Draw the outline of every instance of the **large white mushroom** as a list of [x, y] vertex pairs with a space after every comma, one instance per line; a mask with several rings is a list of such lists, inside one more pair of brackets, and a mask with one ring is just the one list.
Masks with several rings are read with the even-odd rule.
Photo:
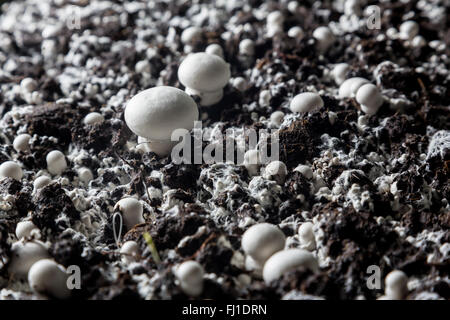
[[177, 129], [183, 129], [190, 130], [194, 127], [194, 123], [198, 118], [198, 109], [196, 103], [191, 97], [181, 90], [173, 87], [164, 86], [160, 86], [149, 89], [143, 91], [134, 96], [127, 104], [125, 111], [125, 120], [130, 130], [139, 136], [147, 139], [149, 149], [160, 155], [168, 155], [175, 143], [171, 141], [171, 135]]
[[230, 66], [220, 57], [214, 54], [201, 52], [188, 55], [179, 66], [178, 73], [178, 79], [186, 88], [186, 92], [191, 95], [197, 95], [201, 98], [200, 105], [205, 106], [210, 106], [220, 101], [223, 96], [223, 89], [227, 84], [230, 78]]

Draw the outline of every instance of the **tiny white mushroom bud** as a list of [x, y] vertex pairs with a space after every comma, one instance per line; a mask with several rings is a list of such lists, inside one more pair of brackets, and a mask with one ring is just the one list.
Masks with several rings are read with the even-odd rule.
[[288, 11], [294, 14], [297, 12], [299, 5], [298, 1], [289, 1], [288, 5], [287, 6]]
[[142, 61], [138, 61], [135, 66], [135, 71], [138, 73], [143, 74], [147, 74], [147, 75], [151, 73], [151, 66], [148, 60], [140, 60]]
[[279, 127], [282, 123], [285, 115], [282, 111], [276, 111], [271, 114], [270, 119], [271, 124], [275, 127]]
[[283, 14], [279, 11], [274, 11], [270, 13], [267, 16], [266, 21], [267, 19], [267, 24], [272, 25], [278, 25], [283, 24], [284, 20], [284, 18]]
[[238, 91], [242, 92], [246, 90], [247, 88], [247, 84], [246, 80], [242, 77], [237, 77], [233, 79], [232, 82], [233, 87], [237, 89]]
[[312, 251], [316, 249], [316, 244], [315, 237], [313, 229], [313, 224], [310, 222], [306, 222], [302, 224], [301, 224], [298, 230], [298, 234], [300, 242], [301, 248], [310, 251]]
[[249, 150], [245, 153], [244, 158], [244, 165], [246, 168], [250, 176], [254, 176], [258, 174], [259, 172], [259, 168], [261, 164], [259, 151], [257, 150]]
[[427, 45], [427, 43], [424, 37], [419, 35], [417, 36], [416, 36], [412, 39], [411, 44], [414, 48], [421, 48]]
[[337, 85], [338, 84], [339, 85], [343, 83], [346, 79], [347, 72], [351, 69], [350, 68], [349, 64], [345, 63], [340, 63], [335, 65], [331, 73]]
[[298, 26], [294, 26], [289, 29], [287, 34], [288, 34], [289, 37], [294, 38], [302, 38], [304, 35], [303, 29], [302, 28]]
[[239, 53], [243, 55], [252, 56], [253, 56], [255, 52], [255, 48], [254, 41], [250, 39], [243, 39], [239, 44]]
[[19, 240], [25, 237], [30, 237], [31, 233], [31, 231], [37, 229], [37, 228], [32, 221], [22, 221], [18, 223], [17, 223], [15, 232], [16, 236]]
[[35, 179], [33, 183], [33, 187], [34, 187], [33, 191], [35, 192], [40, 189], [51, 183], [52, 179], [47, 176], [43, 175], [45, 176], [40, 176]]
[[83, 122], [86, 125], [92, 125], [98, 123], [100, 123], [104, 121], [104, 119], [103, 115], [97, 112], [91, 112], [84, 117]]
[[68, 275], [64, 267], [58, 264], [54, 260], [48, 259], [42, 259], [33, 264], [28, 273], [28, 281], [31, 288], [35, 293], [58, 299], [66, 299], [70, 297], [71, 292], [67, 285]]
[[265, 167], [264, 174], [263, 173], [264, 178], [271, 180], [275, 180], [280, 185], [284, 183], [287, 173], [287, 168], [285, 164], [283, 162], [279, 161], [272, 161]]
[[174, 144], [171, 140], [171, 136], [174, 131], [178, 129], [183, 129], [190, 130], [194, 127], [194, 123], [198, 118], [198, 109], [196, 104], [190, 96], [181, 90], [173, 87], [161, 86], [145, 90], [137, 94], [128, 102], [125, 111], [125, 121], [130, 130], [140, 137], [145, 137], [148, 142], [146, 145], [154, 152], [161, 155], [167, 155], [171, 150]]
[[385, 292], [386, 296], [390, 299], [396, 300], [400, 300], [405, 298], [408, 292], [407, 283], [408, 279], [406, 275], [403, 271], [397, 270], [393, 270], [386, 276], [385, 281]]
[[315, 29], [313, 33], [313, 37], [316, 39], [317, 43], [317, 47], [320, 52], [323, 53], [329, 49], [333, 44], [335, 41], [335, 37], [330, 28], [323, 26]]
[[200, 295], [203, 291], [203, 281], [204, 271], [202, 266], [198, 262], [190, 260], [191, 261], [186, 261], [179, 265], [175, 270], [175, 274], [180, 283], [181, 288], [185, 294], [189, 296], [196, 297]]
[[67, 167], [67, 163], [64, 155], [61, 151], [57, 150], [54, 150], [50, 152], [46, 155], [47, 169], [52, 175], [61, 175], [61, 174]]
[[181, 35], [181, 42], [184, 44], [190, 44], [196, 41], [201, 40], [203, 34], [203, 30], [199, 27], [194, 26], [190, 27], [189, 27], [184, 30]]
[[339, 97], [341, 98], [354, 97], [359, 88], [363, 85], [370, 82], [368, 80], [360, 77], [354, 77], [346, 80], [340, 85], [339, 90]]
[[246, 254], [252, 258], [254, 262], [262, 266], [273, 254], [283, 249], [285, 245], [285, 235], [277, 226], [267, 223], [260, 223], [254, 225], [247, 229], [243, 235], [241, 240], [242, 248]]
[[221, 100], [223, 96], [223, 89], [227, 84], [230, 78], [230, 66], [221, 57], [203, 52], [189, 54], [179, 66], [178, 73], [178, 79], [186, 88], [186, 93], [199, 95], [201, 99], [200, 105], [205, 106], [213, 105]]
[[19, 181], [21, 180], [23, 176], [23, 172], [21, 167], [20, 166], [20, 165], [13, 161], [4, 161], [0, 166], [0, 178], [5, 178], [7, 177], [12, 178]]
[[12, 244], [11, 249], [11, 261], [8, 268], [8, 272], [20, 278], [26, 278], [29, 270], [34, 263], [39, 260], [49, 258], [48, 249], [45, 244], [40, 241], [36, 240], [30, 241], [25, 241], [21, 240]]
[[36, 90], [37, 86], [37, 82], [34, 79], [30, 78], [25, 78], [21, 81], [20, 86], [20, 87], [23, 93], [30, 93]]
[[419, 32], [419, 26], [417, 22], [411, 20], [407, 20], [409, 21], [406, 21], [401, 24], [399, 29], [400, 33], [400, 38], [407, 40], [413, 39]]
[[134, 198], [128, 197], [122, 199], [115, 204], [114, 210], [119, 209], [122, 213], [125, 226], [129, 229], [133, 228], [135, 225], [140, 224], [145, 222], [143, 218], [143, 206], [141, 202]]
[[270, 102], [271, 96], [270, 91], [268, 90], [262, 90], [259, 95], [259, 104], [262, 106], [268, 106]]
[[21, 151], [23, 152], [27, 152], [30, 150], [29, 141], [31, 138], [32, 137], [28, 134], [20, 134], [14, 139], [13, 143], [13, 147], [17, 152]]
[[79, 179], [86, 184], [90, 182], [90, 181], [94, 179], [94, 177], [92, 171], [88, 168], [83, 167], [83, 168], [78, 169], [77, 171]]
[[316, 111], [320, 109], [325, 105], [322, 99], [319, 94], [312, 92], [305, 92], [299, 94], [294, 97], [290, 103], [290, 110], [295, 113], [299, 113], [310, 112]]
[[139, 253], [139, 246], [137, 242], [133, 241], [126, 241], [126, 242], [122, 244], [120, 251], [122, 255], [122, 262], [127, 263], [135, 262], [136, 261], [136, 257]]
[[304, 165], [299, 165], [293, 170], [300, 173], [307, 179], [312, 179], [313, 177], [313, 172], [310, 166]]
[[205, 50], [205, 52], [212, 55], [216, 55], [222, 58], [224, 57], [223, 50], [221, 46], [218, 44], [214, 43], [209, 45], [208, 45]]
[[383, 98], [379, 90], [375, 85], [369, 83], [363, 85], [359, 88], [357, 92], [356, 97], [357, 102], [361, 104], [361, 110], [365, 113], [371, 115], [375, 114], [383, 103]]
[[290, 271], [296, 270], [301, 267], [304, 267], [316, 273], [319, 270], [318, 263], [315, 257], [310, 252], [303, 249], [287, 249], [276, 253], [269, 258], [264, 265], [263, 271], [263, 275], [264, 281], [268, 284], [274, 280], [278, 279], [284, 274]]

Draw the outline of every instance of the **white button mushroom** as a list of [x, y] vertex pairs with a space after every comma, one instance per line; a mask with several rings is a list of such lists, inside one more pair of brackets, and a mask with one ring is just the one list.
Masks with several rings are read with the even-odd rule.
[[48, 259], [42, 259], [33, 264], [28, 273], [28, 281], [31, 288], [35, 293], [58, 299], [65, 299], [69, 298], [71, 292], [67, 285], [68, 276], [64, 267], [58, 264], [54, 260]]
[[52, 175], [61, 175], [61, 174], [67, 167], [67, 163], [64, 155], [61, 151], [57, 150], [54, 150], [50, 152], [46, 155], [47, 169]]
[[80, 180], [81, 181], [86, 184], [88, 184], [90, 181], [94, 179], [94, 177], [92, 171], [88, 168], [82, 167], [77, 170], [78, 176]]
[[248, 172], [250, 176], [254, 176], [258, 174], [259, 172], [259, 168], [261, 164], [259, 151], [257, 150], [248, 150], [244, 155], [244, 165]]
[[104, 119], [103, 115], [97, 112], [91, 112], [84, 117], [83, 122], [86, 125], [92, 125], [98, 123], [100, 123], [104, 121]]
[[122, 262], [127, 263], [135, 262], [136, 261], [136, 257], [139, 253], [139, 246], [137, 242], [133, 241], [128, 241], [124, 243], [123, 243], [121, 247], [120, 252], [122, 255]]
[[233, 79], [232, 82], [233, 87], [237, 89], [238, 91], [243, 92], [247, 89], [247, 84], [246, 80], [242, 77], [237, 77]]
[[27, 94], [25, 93], [30, 93], [36, 90], [37, 86], [37, 82], [34, 79], [30, 78], [25, 78], [21, 81], [20, 86], [22, 93]]
[[202, 52], [198, 52], [187, 56], [180, 65], [178, 71], [178, 79], [186, 88], [187, 94], [197, 95], [201, 98], [200, 105], [205, 106], [213, 105], [221, 100], [223, 96], [223, 89], [227, 84], [230, 78], [230, 66], [221, 57]]
[[205, 50], [205, 51], [207, 54], [216, 55], [222, 58], [224, 57], [223, 49], [222, 48], [219, 44], [214, 43], [209, 45], [208, 45]]
[[30, 237], [32, 230], [38, 230], [37, 228], [32, 221], [22, 221], [17, 223], [15, 232], [16, 236], [19, 240], [25, 237]]
[[345, 63], [338, 63], [340, 64], [336, 64], [331, 72], [332, 77], [333, 77], [336, 84], [341, 85], [346, 79], [347, 74], [350, 69], [350, 68], [349, 64]]
[[269, 90], [262, 90], [259, 95], [259, 99], [258, 101], [261, 106], [268, 106], [270, 102], [271, 96], [271, 94]]
[[400, 38], [406, 40], [410, 40], [414, 38], [419, 32], [419, 26], [417, 22], [410, 20], [403, 22], [400, 26], [399, 30], [400, 32]]
[[316, 244], [315, 237], [313, 229], [313, 224], [310, 222], [306, 222], [301, 224], [298, 230], [298, 234], [301, 248], [310, 251], [312, 251], [316, 249]]
[[51, 183], [52, 179], [47, 176], [39, 176], [34, 180], [33, 185], [34, 189], [32, 190], [35, 192], [40, 189]]
[[335, 37], [330, 28], [325, 26], [321, 26], [321, 27], [316, 28], [313, 33], [313, 37], [315, 38], [317, 46], [319, 52], [323, 53], [329, 49], [333, 44], [335, 41]]
[[194, 127], [194, 123], [198, 118], [198, 109], [196, 104], [191, 97], [181, 90], [173, 87], [161, 86], [145, 90], [134, 96], [127, 104], [124, 115], [127, 126], [137, 135], [141, 137], [145, 137], [148, 141], [147, 145], [151, 150], [160, 155], [165, 155], [169, 154], [174, 144], [171, 140], [172, 132], [177, 129], [185, 129], [190, 130]]
[[283, 31], [284, 16], [283, 15], [280, 11], [275, 11], [268, 14], [266, 23], [267, 27], [267, 34], [270, 38], [274, 35]]
[[312, 179], [313, 177], [313, 172], [311, 168], [309, 166], [305, 165], [299, 165], [293, 170], [300, 173], [307, 179]]
[[244, 39], [240, 41], [239, 46], [239, 53], [243, 55], [249, 56], [253, 56], [255, 52], [255, 48], [254, 41], [250, 39]]
[[411, 41], [411, 43], [412, 47], [417, 48], [421, 48], [427, 45], [426, 39], [422, 36], [418, 35], [419, 36], [415, 36]]
[[287, 173], [287, 169], [286, 165], [282, 162], [277, 160], [278, 161], [273, 161], [268, 164], [265, 168], [264, 172], [263, 177], [270, 180], [274, 180], [280, 185], [284, 183]]
[[357, 102], [361, 105], [361, 110], [365, 113], [371, 115], [375, 114], [383, 103], [383, 98], [379, 90], [375, 85], [369, 83], [361, 86], [358, 90], [356, 94], [356, 98]]
[[134, 198], [128, 197], [122, 199], [115, 204], [114, 210], [119, 209], [122, 213], [125, 226], [129, 229], [133, 228], [135, 225], [140, 224], [145, 222], [143, 218], [143, 206], [141, 202]]
[[292, 38], [298, 38], [298, 39], [303, 37], [304, 35], [303, 29], [302, 28], [298, 26], [294, 26], [289, 29], [287, 35]]
[[196, 41], [201, 40], [203, 34], [203, 30], [199, 27], [194, 26], [190, 27], [189, 27], [184, 30], [181, 35], [181, 42], [184, 44], [191, 44]]
[[279, 278], [284, 274], [290, 271], [292, 271], [301, 267], [304, 267], [311, 270], [311, 271], [316, 272], [319, 270], [318, 263], [316, 259], [313, 254], [308, 251], [301, 249], [289, 249], [281, 251], [274, 254], [268, 259], [264, 265], [263, 272], [263, 278], [266, 283], [267, 284]]
[[312, 92], [305, 92], [299, 94], [294, 97], [290, 103], [290, 110], [295, 113], [299, 113], [310, 112], [318, 110], [324, 106], [324, 103], [322, 99], [319, 94]]
[[282, 124], [285, 114], [281, 111], [276, 111], [272, 113], [270, 117], [270, 123], [272, 127], [278, 127]]
[[5, 178], [7, 177], [12, 178], [19, 181], [21, 180], [23, 176], [23, 172], [21, 167], [20, 166], [20, 165], [13, 161], [4, 161], [0, 166], [0, 178]]
[[29, 141], [31, 138], [32, 137], [28, 134], [20, 134], [14, 139], [13, 144], [13, 148], [18, 152], [22, 151], [23, 152], [27, 152], [30, 150]]
[[181, 288], [185, 294], [194, 297], [200, 296], [203, 291], [203, 281], [204, 271], [202, 266], [198, 262], [189, 260], [191, 261], [186, 261], [179, 265], [175, 270], [175, 274], [180, 283]]
[[397, 270], [393, 270], [386, 276], [385, 281], [385, 295], [390, 299], [396, 300], [400, 300], [405, 298], [408, 292], [407, 284], [408, 280], [407, 276], [403, 271]]
[[151, 66], [149, 61], [147, 60], [141, 60], [136, 63], [135, 68], [136, 73], [137, 73], [141, 74], [145, 76], [149, 76], [151, 72]]
[[29, 270], [33, 264], [39, 260], [49, 258], [48, 249], [43, 242], [37, 240], [29, 241], [20, 240], [12, 244], [11, 249], [11, 261], [8, 268], [9, 273], [20, 278], [26, 278]]
[[283, 249], [285, 245], [285, 235], [277, 226], [267, 223], [260, 223], [254, 225], [247, 229], [243, 235], [241, 240], [242, 248], [246, 254], [251, 257], [256, 264], [263, 266], [267, 259], [274, 254], [274, 253]]
[[359, 88], [363, 85], [370, 82], [368, 80], [360, 77], [354, 77], [346, 80], [340, 85], [339, 90], [339, 97], [341, 98], [354, 97]]

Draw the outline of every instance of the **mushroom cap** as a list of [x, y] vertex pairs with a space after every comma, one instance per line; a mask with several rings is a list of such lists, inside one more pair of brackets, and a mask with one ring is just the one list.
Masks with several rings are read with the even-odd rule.
[[260, 223], [254, 225], [247, 230], [245, 232], [242, 237], [242, 247], [245, 253], [250, 256], [256, 261], [263, 264], [268, 258], [276, 252], [283, 249], [285, 244], [285, 234], [276, 226], [269, 223]]
[[406, 274], [400, 270], [393, 270], [386, 276], [385, 281], [385, 292], [388, 297], [392, 299], [403, 299], [407, 294], [408, 290], [407, 286], [408, 278]]
[[144, 222], [143, 215], [143, 206], [140, 201], [136, 199], [131, 197], [127, 197], [120, 200], [115, 204], [114, 210], [118, 209], [122, 212], [123, 218], [125, 224], [129, 229], [136, 225]]
[[23, 172], [21, 167], [20, 166], [20, 165], [13, 161], [4, 161], [0, 166], [0, 178], [7, 177], [13, 178], [13, 179], [17, 180], [21, 180], [23, 176]]
[[356, 98], [357, 102], [368, 107], [369, 109], [373, 109], [373, 111], [376, 111], [381, 105], [383, 101], [382, 96], [378, 88], [378, 87], [373, 84], [369, 83], [362, 85], [358, 90], [356, 94]]
[[190, 260], [184, 262], [178, 266], [175, 270], [176, 276], [179, 280], [182, 289], [187, 295], [195, 297], [201, 294], [203, 290], [203, 280], [204, 272], [203, 268], [199, 263], [195, 261]]
[[264, 280], [267, 284], [274, 280], [278, 279], [280, 277], [285, 273], [303, 266], [309, 269], [314, 272], [317, 272], [319, 268], [317, 261], [313, 254], [303, 249], [288, 249], [286, 250], [280, 251], [274, 254], [268, 259], [264, 265], [263, 272], [263, 276]]
[[339, 90], [339, 97], [341, 98], [350, 97], [354, 96], [360, 87], [365, 84], [370, 82], [367, 79], [359, 77], [354, 77], [346, 80], [340, 85]]
[[38, 261], [49, 257], [48, 250], [44, 243], [35, 239], [34, 241], [18, 241], [12, 244], [11, 249], [11, 261], [8, 268], [9, 273], [15, 275], [20, 278], [24, 278], [28, 275], [29, 270], [34, 263]]
[[165, 86], [159, 86], [142, 91], [133, 97], [127, 104], [124, 116], [128, 127], [137, 135], [152, 140], [170, 140], [173, 131], [180, 128], [189, 130], [193, 128], [195, 122], [198, 118], [198, 109], [196, 104], [191, 97], [181, 90], [173, 87]]
[[40, 294], [44, 294], [57, 299], [67, 299], [70, 295], [70, 291], [67, 285], [67, 280], [68, 276], [62, 266], [59, 265], [54, 261], [50, 259], [42, 259], [33, 264], [28, 273], [28, 281], [33, 291]]
[[21, 134], [16, 137], [13, 142], [13, 147], [17, 152], [21, 151], [25, 152], [29, 150], [30, 148], [29, 143], [29, 139], [30, 141], [31, 137], [29, 134], [23, 133], [25, 134]]
[[323, 107], [324, 103], [322, 99], [319, 94], [312, 92], [305, 92], [297, 95], [293, 98], [290, 104], [290, 108], [292, 112], [297, 112], [297, 113], [314, 111], [319, 109]]
[[33, 223], [32, 221], [22, 221], [17, 223], [15, 233], [18, 239], [22, 239], [21, 238], [30, 236], [32, 230], [37, 229], [37, 228]]
[[83, 122], [83, 123], [87, 125], [91, 125], [105, 121], [103, 115], [97, 112], [91, 112], [84, 117]]
[[201, 52], [188, 55], [179, 66], [178, 73], [179, 81], [186, 87], [200, 91], [205, 91], [207, 92], [219, 90], [226, 86], [230, 78], [230, 66], [219, 56]]
[[45, 186], [51, 183], [52, 179], [47, 176], [40, 176], [36, 178], [33, 183], [34, 190], [37, 190], [44, 187]]
[[310, 222], [305, 222], [301, 224], [298, 230], [298, 234], [300, 238], [306, 239], [310, 239], [314, 238], [313, 224]]

